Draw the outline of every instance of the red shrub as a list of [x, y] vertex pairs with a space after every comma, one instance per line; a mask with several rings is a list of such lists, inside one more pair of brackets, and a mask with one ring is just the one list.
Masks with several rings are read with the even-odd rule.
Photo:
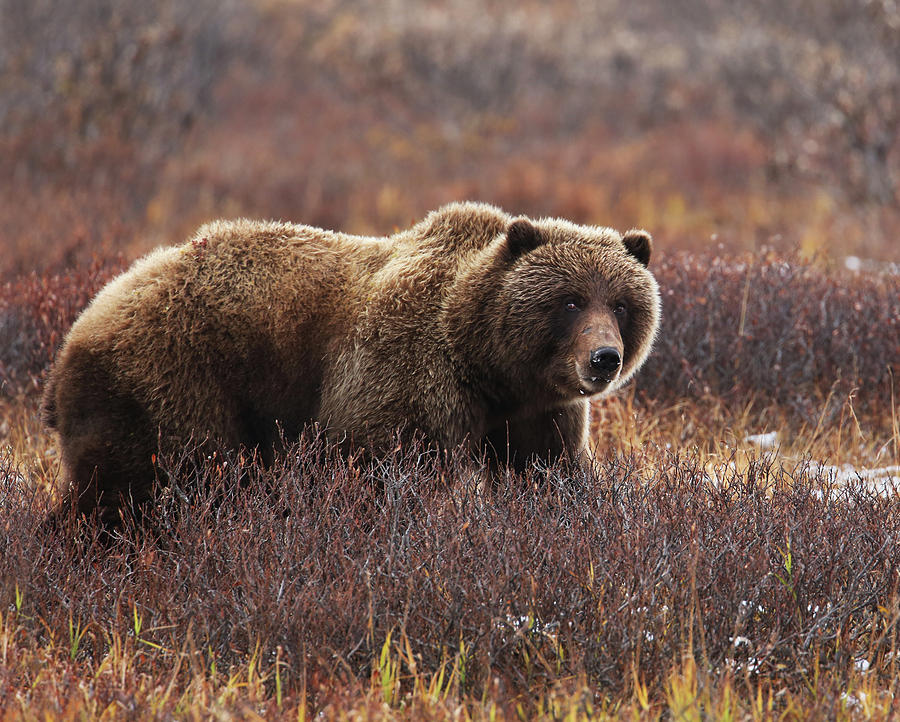
[[15, 396], [38, 389], [41, 377], [66, 333], [78, 314], [96, 293], [122, 265], [122, 259], [115, 261], [96, 261], [88, 267], [59, 275], [40, 276], [35, 273], [0, 286], [0, 395]]
[[[857, 411], [889, 415], [892, 383], [896, 395], [900, 364], [900, 276], [887, 274], [858, 274], [830, 271], [771, 256], [725, 260], [710, 256], [678, 254], [653, 267], [664, 299], [663, 320], [656, 348], [636, 381], [641, 394], [667, 403], [710, 395], [728, 399], [756, 397], [766, 404], [780, 405], [814, 423], [830, 393], [842, 403], [854, 391]], [[830, 412], [840, 411], [840, 402]]]

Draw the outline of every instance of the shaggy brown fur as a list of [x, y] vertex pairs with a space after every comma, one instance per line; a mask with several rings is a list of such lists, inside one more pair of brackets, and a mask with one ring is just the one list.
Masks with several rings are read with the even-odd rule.
[[520, 468], [532, 458], [577, 457], [587, 445], [588, 397], [620, 386], [637, 370], [648, 354], [658, 325], [659, 301], [656, 283], [647, 268], [652, 242], [645, 232], [581, 226], [557, 219], [515, 219], [488, 205], [465, 203], [446, 206], [408, 230], [387, 238], [363, 238], [285, 223], [241, 221], [206, 224], [187, 244], [153, 251], [104, 288], [74, 324], [58, 356], [43, 398], [46, 424], [58, 430], [69, 504], [86, 513], [97, 507], [111, 520], [124, 500], [139, 503], [152, 497], [154, 453], [206, 437], [224, 446], [255, 448], [269, 455], [280, 436], [296, 437], [307, 422], [317, 421], [335, 439], [352, 439], [377, 453], [395, 437], [417, 430], [442, 449], [464, 444]]

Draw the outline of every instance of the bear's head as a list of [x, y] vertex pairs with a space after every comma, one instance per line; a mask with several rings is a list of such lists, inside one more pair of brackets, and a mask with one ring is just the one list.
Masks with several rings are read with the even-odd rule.
[[581, 226], [557, 219], [532, 220], [521, 218], [511, 221], [503, 238], [497, 238], [493, 272], [496, 284], [489, 305], [494, 308], [484, 319], [490, 324], [488, 350], [493, 367], [504, 378], [506, 390], [526, 402], [567, 401], [611, 391], [625, 383], [644, 362], [649, 353], [658, 328], [660, 312], [658, 285], [647, 267], [652, 249], [652, 239], [646, 231], [632, 230], [623, 235], [609, 228]]

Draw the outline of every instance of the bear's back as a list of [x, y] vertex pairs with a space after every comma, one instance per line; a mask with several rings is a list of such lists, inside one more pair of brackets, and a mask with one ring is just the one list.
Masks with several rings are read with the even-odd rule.
[[428, 214], [422, 221], [394, 237], [411, 244], [421, 250], [439, 251], [459, 257], [481, 250], [504, 233], [510, 221], [510, 216], [492, 205], [476, 202], [458, 202], [448, 204]]

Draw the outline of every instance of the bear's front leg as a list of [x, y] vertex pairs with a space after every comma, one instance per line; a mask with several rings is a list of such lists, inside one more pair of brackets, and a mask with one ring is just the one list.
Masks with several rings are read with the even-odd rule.
[[488, 435], [486, 442], [487, 452], [490, 460], [500, 466], [509, 466], [522, 473], [529, 465], [537, 461], [546, 464], [551, 464], [562, 458], [572, 462], [580, 462], [588, 449], [589, 402], [580, 400], [571, 404], [531, 415], [515, 417], [507, 420], [505, 424]]

